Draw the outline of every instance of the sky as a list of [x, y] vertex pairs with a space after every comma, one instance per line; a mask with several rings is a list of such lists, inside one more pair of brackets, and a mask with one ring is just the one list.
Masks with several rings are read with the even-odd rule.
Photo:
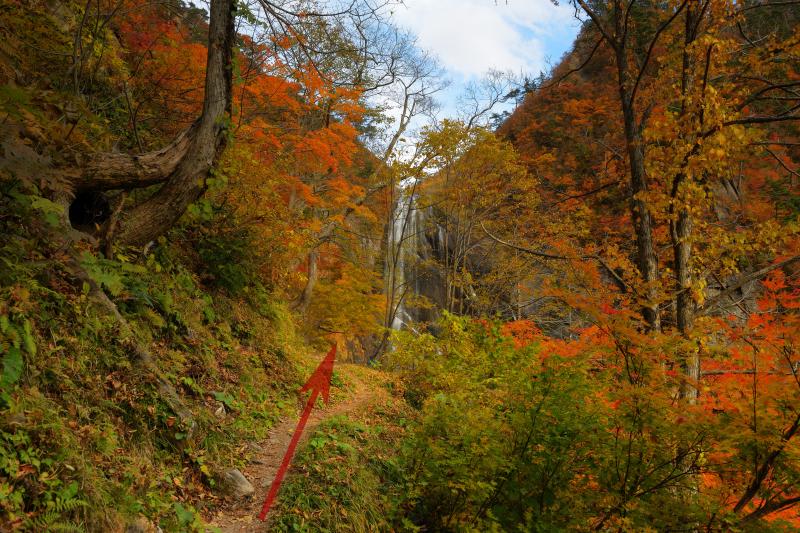
[[[560, 0], [558, 7], [550, 0], [392, 0], [397, 3], [390, 9], [396, 24], [416, 35], [418, 46], [437, 58], [450, 85], [435, 97], [440, 106], [438, 118], [457, 117], [459, 108], [458, 101], [470, 83], [478, 82], [490, 70], [509, 72], [519, 76], [537, 77], [542, 72], [547, 73], [571, 47], [580, 27], [568, 0]], [[192, 4], [208, 9], [207, 0], [187, 0]], [[420, 117], [413, 126], [414, 130], [427, 123], [427, 119]], [[390, 116], [399, 114], [399, 109], [390, 110]], [[510, 104], [497, 110], [510, 110]]]
[[541, 72], [547, 73], [571, 47], [578, 30], [578, 23], [573, 15], [574, 11], [564, 0], [558, 7], [549, 0], [404, 0], [403, 4], [394, 8], [394, 17], [397, 24], [404, 27], [417, 36], [418, 46], [437, 56], [451, 84], [439, 97], [442, 116], [456, 116], [458, 97], [469, 83], [477, 81], [489, 70], [509, 71], [518, 74], [526, 74], [535, 77]]

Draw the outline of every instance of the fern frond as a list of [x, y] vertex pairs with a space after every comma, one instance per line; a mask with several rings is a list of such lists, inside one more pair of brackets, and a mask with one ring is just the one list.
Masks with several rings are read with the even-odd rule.
[[23, 523], [23, 531], [40, 532], [59, 532], [84, 533], [84, 528], [80, 525], [65, 519], [63, 515], [88, 505], [85, 501], [77, 499], [71, 499], [63, 501], [59, 500], [55, 502], [49, 510], [34, 518], [30, 518]]
[[88, 505], [85, 501], [78, 499], [69, 499], [67, 500], [57, 500], [53, 508], [53, 511], [60, 513], [70, 512], [82, 507], [86, 507]]
[[53, 524], [48, 527], [48, 532], [57, 533], [85, 533], [85, 529], [81, 525], [71, 522], [62, 522], [60, 523]]

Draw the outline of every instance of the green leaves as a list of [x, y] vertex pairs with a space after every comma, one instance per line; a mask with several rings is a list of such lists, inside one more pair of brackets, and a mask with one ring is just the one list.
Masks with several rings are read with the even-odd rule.
[[57, 461], [37, 446], [36, 435], [18, 427], [10, 432], [0, 428], [0, 515], [5, 523], [20, 523], [22, 531], [83, 531], [70, 520], [74, 511], [88, 505], [80, 496], [80, 486], [78, 481], [65, 479]]
[[241, 410], [241, 404], [231, 395], [225, 392], [213, 392], [213, 395], [216, 401], [224, 404], [228, 409], [233, 410]]
[[126, 282], [130, 282], [130, 278], [135, 278], [143, 274], [147, 271], [143, 266], [117, 261], [110, 260], [99, 258], [87, 252], [81, 256], [81, 264], [91, 279], [98, 285], [109, 292], [110, 296], [119, 296], [126, 288]]
[[46, 223], [53, 227], [59, 226], [64, 215], [64, 207], [45, 198], [37, 196], [31, 196], [31, 207], [41, 212], [42, 216]]
[[99, 259], [92, 255], [87, 253], [82, 258], [81, 263], [92, 280], [107, 291], [113, 296], [117, 296], [123, 291], [124, 287], [120, 273], [111, 268], [106, 261]]
[[32, 335], [31, 326], [30, 322], [27, 320], [23, 320], [22, 337], [22, 342], [25, 349], [32, 356], [36, 354], [36, 345]]
[[191, 216], [197, 219], [201, 222], [207, 222], [213, 219], [214, 214], [214, 210], [210, 200], [203, 198], [189, 205], [187, 211]]
[[23, 351], [32, 356], [36, 355], [37, 349], [32, 330], [31, 323], [25, 318], [16, 318], [5, 315], [0, 315], [0, 346], [3, 350], [2, 363], [2, 376], [0, 376], [0, 388], [6, 389], [16, 384], [21, 377], [24, 367]]
[[0, 380], [0, 384], [4, 389], [13, 385], [20, 379], [23, 369], [23, 359], [21, 351], [16, 346], [10, 346], [3, 358], [2, 377]]
[[410, 515], [433, 530], [452, 530], [467, 526], [481, 530], [512, 530], [521, 524], [534, 523], [545, 531], [569, 529], [582, 519], [575, 501], [592, 501], [592, 491], [579, 497], [574, 494], [575, 485], [583, 482], [582, 472], [589, 471], [597, 436], [603, 434], [602, 421], [586, 398], [592, 393], [582, 358], [564, 359], [554, 355], [544, 357], [531, 347], [516, 347], [511, 338], [504, 337], [498, 324], [445, 314], [438, 324], [438, 337], [400, 333], [388, 358], [389, 365], [403, 373], [406, 396], [419, 408], [419, 418], [412, 424], [402, 452], [401, 468], [408, 472], [410, 485], [416, 491]]
[[184, 506], [183, 504], [176, 502], [173, 507], [177, 520], [180, 531], [187, 531], [200, 532], [209, 531], [214, 532], [220, 530], [217, 528], [207, 528], [202, 519], [193, 506], [189, 505]]

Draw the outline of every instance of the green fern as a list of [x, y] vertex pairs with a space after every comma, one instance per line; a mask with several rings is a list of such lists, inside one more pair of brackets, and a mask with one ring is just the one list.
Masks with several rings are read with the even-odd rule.
[[85, 533], [85, 529], [80, 525], [71, 521], [64, 520], [61, 514], [53, 511], [49, 511], [33, 519], [28, 519], [23, 525], [23, 531], [38, 532], [58, 532], [81, 533]]
[[74, 499], [60, 500], [56, 500], [52, 510], [59, 513], [64, 513], [71, 512], [88, 505], [84, 500], [73, 498]]
[[50, 525], [48, 531], [55, 533], [85, 533], [85, 529], [80, 525], [73, 522], [63, 522]]
[[23, 531], [42, 532], [54, 532], [85, 533], [83, 526], [71, 521], [67, 520], [62, 516], [66, 513], [70, 513], [80, 508], [87, 506], [85, 501], [77, 499], [70, 499], [68, 500], [57, 500], [48, 511], [34, 518], [29, 518], [23, 525]]

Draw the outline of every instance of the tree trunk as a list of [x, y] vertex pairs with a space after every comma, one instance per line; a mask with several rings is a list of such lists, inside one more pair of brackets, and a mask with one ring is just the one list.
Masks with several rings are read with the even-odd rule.
[[121, 154], [102, 154], [94, 157], [79, 172], [67, 177], [77, 191], [139, 188], [163, 182], [163, 186], [152, 196], [120, 217], [116, 232], [118, 240], [126, 244], [141, 245], [153, 240], [171, 228], [183, 214], [188, 206], [199, 199], [206, 190], [205, 180], [225, 147], [231, 104], [233, 47], [235, 36], [235, 2], [231, 0], [211, 0], [205, 90], [202, 114], [194, 124], [163, 149], [136, 156]]
[[318, 269], [319, 251], [315, 248], [309, 253], [308, 260], [308, 275], [306, 284], [298, 301], [298, 310], [304, 315], [310, 304], [314, 289], [319, 277]]
[[691, 217], [687, 208], [681, 208], [674, 226], [673, 252], [674, 256], [677, 295], [676, 299], [677, 317], [677, 324], [679, 331], [685, 335], [689, 335], [693, 329], [694, 317], [694, 301], [691, 294], [691, 285], [692, 281], [691, 270], [691, 255], [692, 251], [691, 234], [693, 225]]
[[85, 165], [73, 167], [63, 173], [65, 178], [69, 182], [75, 192], [141, 188], [165, 182], [176, 169], [189, 149], [195, 128], [191, 127], [180, 133], [169, 145], [158, 150], [137, 155], [121, 153], [104, 153], [92, 155]]
[[[691, 269], [691, 259], [692, 249], [691, 236], [693, 224], [688, 208], [682, 206], [678, 213], [677, 220], [670, 223], [675, 267], [676, 300], [676, 318], [678, 329], [685, 339], [690, 339], [694, 324], [695, 304], [691, 291], [692, 280]], [[682, 395], [687, 398], [693, 399], [697, 397], [697, 389], [696, 384], [700, 377], [699, 355], [695, 349], [689, 349], [684, 355], [682, 363], [683, 369], [687, 378]]]
[[652, 234], [652, 218], [645, 200], [640, 196], [648, 190], [644, 159], [644, 146], [641, 129], [637, 121], [630, 88], [633, 81], [630, 76], [627, 65], [627, 54], [623, 45], [617, 52], [618, 78], [620, 97], [624, 121], [624, 130], [630, 169], [631, 196], [630, 207], [637, 246], [636, 262], [645, 287], [643, 294], [646, 300], [643, 304], [642, 314], [649, 329], [657, 331], [660, 327], [660, 317], [658, 311], [658, 263], [654, 248]]
[[[692, 233], [693, 223], [685, 191], [686, 174], [682, 171], [674, 179], [671, 194], [672, 207], [670, 209], [671, 215], [677, 204], [677, 218], [670, 221], [670, 231], [675, 271], [675, 288], [676, 322], [679, 331], [686, 340], [690, 341], [694, 323], [695, 303], [691, 292], [692, 278]], [[692, 5], [688, 5], [686, 10], [684, 34], [684, 48], [682, 58], [681, 93], [681, 117], [685, 116], [691, 81], [691, 59], [688, 51], [696, 36], [698, 15]], [[681, 362], [686, 378], [681, 395], [691, 401], [695, 400], [698, 394], [697, 383], [700, 377], [700, 362], [698, 350], [687, 347]], [[703, 122], [701, 113], [700, 121], [701, 127]]]

